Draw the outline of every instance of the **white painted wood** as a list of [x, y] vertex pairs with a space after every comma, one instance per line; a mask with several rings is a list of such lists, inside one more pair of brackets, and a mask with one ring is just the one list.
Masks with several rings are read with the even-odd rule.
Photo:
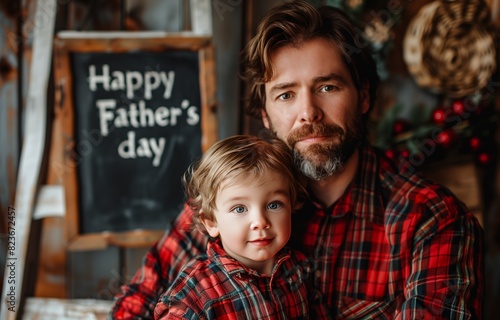
[[213, 33], [212, 15], [211, 4], [211, 0], [190, 0], [191, 14], [191, 20], [192, 30], [194, 34], [199, 35], [206, 35], [211, 36]]
[[61, 185], [45, 185], [40, 188], [33, 216], [35, 220], [44, 218], [49, 217], [64, 217], [65, 213], [65, 202], [64, 187]]
[[191, 31], [174, 32], [156, 31], [101, 31], [103, 32], [95, 31], [61, 31], [57, 33], [57, 37], [61, 39], [117, 39], [140, 38], [153, 38], [176, 37], [193, 37], [195, 34]]
[[98, 300], [92, 299], [73, 299], [69, 300], [49, 298], [35, 298], [31, 297], [26, 299], [26, 304], [22, 319], [25, 320], [55, 320], [96, 320], [105, 319], [112, 307], [113, 301]]
[[[19, 167], [14, 208], [15, 212], [15, 248], [13, 256], [8, 255], [2, 294], [0, 320], [14, 320], [23, 310], [19, 310], [27, 250], [29, 236], [32, 218], [36, 197], [41, 164], [45, 146], [46, 124], [46, 103], [48, 80], [50, 72], [54, 26], [57, 5], [56, 0], [37, 0], [34, 26], [33, 35], [33, 63], [31, 64], [27, 103], [25, 111], [25, 132]], [[12, 301], [9, 295], [13, 291], [15, 312], [8, 310], [11, 305], [7, 303]], [[9, 272], [13, 270], [14, 276]]]

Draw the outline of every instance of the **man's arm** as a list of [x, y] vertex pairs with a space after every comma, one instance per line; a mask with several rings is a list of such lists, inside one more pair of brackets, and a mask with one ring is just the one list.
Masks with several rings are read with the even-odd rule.
[[413, 243], [413, 252], [412, 263], [403, 272], [408, 275], [405, 292], [406, 301], [402, 304], [401, 313], [397, 314], [397, 319], [481, 319], [484, 288], [483, 233], [482, 229], [477, 220], [471, 213], [456, 213], [466, 210], [461, 204], [456, 205], [454, 197], [445, 195], [443, 200], [436, 203], [415, 228]]
[[176, 303], [171, 303], [169, 307], [165, 305], [161, 304], [157, 305], [155, 312], [155, 319], [160, 320], [169, 320], [167, 319], [174, 320], [178, 319], [181, 320], [188, 320], [192, 319], [196, 320], [200, 318], [200, 316], [187, 306], [181, 302], [177, 301]]
[[187, 205], [183, 211], [172, 225], [166, 231], [163, 237], [154, 245], [150, 249], [143, 260], [142, 266], [136, 273], [130, 283], [121, 287], [122, 291], [117, 297], [113, 308], [108, 318], [113, 319], [153, 319], [153, 311], [160, 295], [164, 292], [176, 277], [183, 266], [193, 258], [204, 252], [208, 241], [207, 237], [197, 230], [193, 230], [192, 225], [192, 212]]

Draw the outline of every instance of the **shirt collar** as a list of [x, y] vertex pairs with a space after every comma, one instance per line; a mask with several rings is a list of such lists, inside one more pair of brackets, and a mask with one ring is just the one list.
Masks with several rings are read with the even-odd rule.
[[379, 158], [374, 149], [367, 144], [361, 146], [359, 154], [358, 172], [351, 189], [352, 197], [352, 210], [353, 214], [361, 218], [369, 219], [374, 222], [383, 223], [383, 215], [379, 214], [384, 212], [384, 207], [381, 190], [380, 189], [381, 186], [379, 174]]
[[[380, 189], [379, 166], [379, 158], [373, 148], [365, 142], [359, 149], [359, 156], [358, 169], [355, 177], [344, 193], [330, 208], [325, 210], [333, 216], [340, 217], [350, 213], [362, 219], [368, 219], [374, 222], [383, 223], [383, 209], [384, 208], [382, 196]], [[315, 207], [321, 207], [319, 203], [315, 203]]]
[[[223, 265], [229, 274], [248, 273], [248, 274], [260, 277], [264, 276], [255, 270], [248, 268], [238, 261], [227, 254], [227, 252], [223, 249], [222, 244], [219, 237], [214, 241], [209, 241], [207, 248], [207, 254], [209, 258], [218, 262]], [[276, 254], [275, 261], [275, 265], [273, 269], [273, 274], [281, 264], [291, 256], [290, 249], [285, 247]]]

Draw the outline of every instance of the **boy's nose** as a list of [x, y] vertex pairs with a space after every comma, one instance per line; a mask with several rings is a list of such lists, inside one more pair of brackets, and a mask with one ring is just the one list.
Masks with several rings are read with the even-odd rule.
[[256, 214], [254, 219], [252, 223], [251, 224], [251, 228], [252, 230], [267, 229], [270, 227], [270, 223], [268, 219], [261, 213], [257, 213], [259, 214]]

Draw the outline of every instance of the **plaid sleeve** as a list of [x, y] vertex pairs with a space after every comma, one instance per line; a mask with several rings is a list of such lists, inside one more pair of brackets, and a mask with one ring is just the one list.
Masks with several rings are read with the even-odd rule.
[[175, 319], [173, 320], [181, 319], [183, 320], [188, 319], [197, 319], [200, 317], [190, 310], [189, 307], [181, 302], [177, 301], [175, 303], [173, 302], [168, 305], [163, 303], [157, 303], [155, 310], [155, 318], [153, 319], [159, 320]]
[[407, 275], [407, 283], [405, 293], [406, 299], [396, 319], [481, 319], [482, 313], [483, 287], [484, 289], [483, 276], [484, 265], [483, 258], [483, 230], [474, 216], [463, 206], [457, 205], [456, 199], [450, 194], [445, 194], [440, 201], [431, 202], [431, 206], [421, 218], [415, 229], [413, 244], [413, 255], [408, 270], [403, 270]]
[[136, 273], [129, 284], [121, 286], [121, 293], [116, 296], [114, 305], [107, 319], [149, 319], [153, 318], [153, 311], [159, 297], [176, 277], [182, 267], [194, 257], [205, 251], [208, 238], [198, 231], [191, 229], [192, 212], [186, 204], [183, 211], [176, 220], [166, 231], [164, 235], [147, 253], [140, 268]]

